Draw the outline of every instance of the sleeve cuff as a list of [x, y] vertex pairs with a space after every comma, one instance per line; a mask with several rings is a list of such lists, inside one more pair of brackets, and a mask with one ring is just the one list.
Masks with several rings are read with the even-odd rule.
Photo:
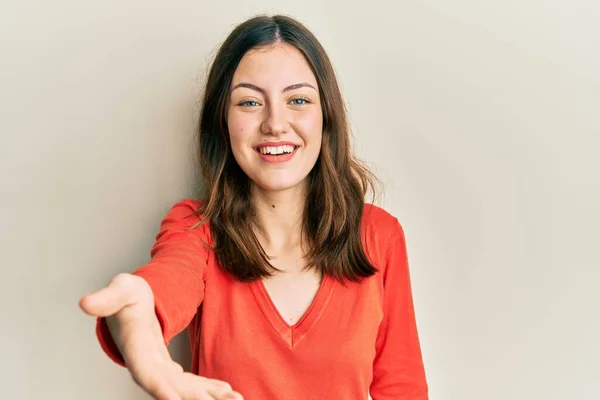
[[125, 368], [125, 363], [123, 358], [111, 335], [106, 322], [105, 318], [97, 318], [96, 327], [96, 334], [99, 342], [102, 349], [109, 358], [116, 363]]

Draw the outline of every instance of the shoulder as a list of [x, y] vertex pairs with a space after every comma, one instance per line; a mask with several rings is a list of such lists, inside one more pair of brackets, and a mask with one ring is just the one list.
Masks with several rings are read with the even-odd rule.
[[171, 206], [166, 215], [179, 218], [193, 218], [189, 215], [196, 215], [198, 218], [197, 213], [203, 205], [203, 202], [195, 199], [190, 198], [186, 198], [180, 200]]
[[361, 233], [363, 238], [364, 247], [368, 257], [377, 264], [381, 264], [385, 262], [392, 248], [397, 245], [398, 241], [404, 242], [404, 232], [401, 224], [397, 217], [381, 207], [367, 203], [364, 207], [362, 219]]
[[162, 219], [152, 247], [150, 253], [152, 260], [165, 260], [165, 265], [196, 265], [198, 260], [208, 260], [210, 241], [209, 230], [206, 224], [201, 224], [203, 219], [199, 212], [203, 203], [197, 200], [186, 198], [169, 206]]
[[368, 203], [366, 203], [363, 210], [362, 221], [362, 228], [363, 232], [373, 235], [376, 234], [381, 237], [385, 237], [396, 234], [399, 228], [401, 230], [401, 225], [398, 219], [388, 211], [378, 206]]
[[200, 226], [200, 222], [204, 219], [200, 213], [201, 208], [204, 203], [201, 201], [190, 198], [186, 198], [176, 202], [175, 204], [171, 205], [161, 221], [161, 228], [159, 234], [179, 232], [181, 233], [194, 231], [203, 235], [204, 237], [207, 223]]

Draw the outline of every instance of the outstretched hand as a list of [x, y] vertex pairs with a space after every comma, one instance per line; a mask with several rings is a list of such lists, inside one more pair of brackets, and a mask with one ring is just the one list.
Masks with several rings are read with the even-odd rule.
[[120, 274], [111, 281], [108, 286], [85, 296], [80, 301], [80, 306], [85, 313], [91, 316], [105, 318], [112, 337], [119, 350], [134, 381], [139, 386], [156, 400], [243, 400], [242, 395], [234, 391], [228, 383], [198, 376], [184, 371], [180, 365], [173, 361], [164, 342], [160, 325], [155, 313], [154, 300], [151, 288], [144, 279], [130, 274]]

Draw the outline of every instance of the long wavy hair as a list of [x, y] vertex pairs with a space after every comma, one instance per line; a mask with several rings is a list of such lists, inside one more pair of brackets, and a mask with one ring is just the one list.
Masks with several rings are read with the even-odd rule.
[[307, 269], [312, 268], [343, 283], [347, 280], [358, 282], [378, 271], [367, 257], [362, 244], [361, 224], [366, 195], [369, 191], [375, 196], [376, 177], [351, 153], [350, 132], [344, 103], [333, 67], [324, 49], [316, 38], [303, 24], [287, 16], [263, 16], [254, 17], [236, 26], [220, 47], [209, 69], [201, 107], [198, 128], [198, 158], [205, 192], [201, 208], [197, 212], [202, 221], [198, 225], [209, 222], [214, 249], [219, 266], [238, 280], [249, 282], [269, 276], [278, 271], [271, 264], [255, 233], [253, 205], [250, 197], [251, 181], [235, 161], [229, 142], [226, 115], [233, 75], [243, 56], [250, 50], [277, 43], [286, 43], [295, 47], [303, 54], [317, 79], [323, 112], [323, 132], [321, 152], [315, 165], [308, 177], [308, 195], [304, 210], [302, 233], [308, 246], [306, 255]]

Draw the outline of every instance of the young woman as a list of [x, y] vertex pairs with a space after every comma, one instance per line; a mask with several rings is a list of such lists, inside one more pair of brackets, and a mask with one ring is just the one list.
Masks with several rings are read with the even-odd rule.
[[[209, 72], [199, 124], [199, 155], [206, 194], [201, 201], [186, 199], [174, 205], [162, 222], [149, 262], [131, 274], [119, 274], [108, 286], [81, 299], [82, 310], [97, 318], [97, 334], [103, 350], [116, 362], [128, 368], [135, 382], [156, 399], [318, 400], [366, 400], [370, 394], [374, 400], [428, 399], [427, 386], [415, 320], [404, 235], [398, 220], [380, 208], [365, 203], [365, 195], [372, 185], [371, 175], [351, 154], [349, 129], [342, 98], [330, 60], [316, 38], [298, 21], [282, 16], [252, 18], [235, 28], [220, 49]], [[191, 373], [187, 373], [169, 357], [166, 344], [188, 326], [193, 354]]]

